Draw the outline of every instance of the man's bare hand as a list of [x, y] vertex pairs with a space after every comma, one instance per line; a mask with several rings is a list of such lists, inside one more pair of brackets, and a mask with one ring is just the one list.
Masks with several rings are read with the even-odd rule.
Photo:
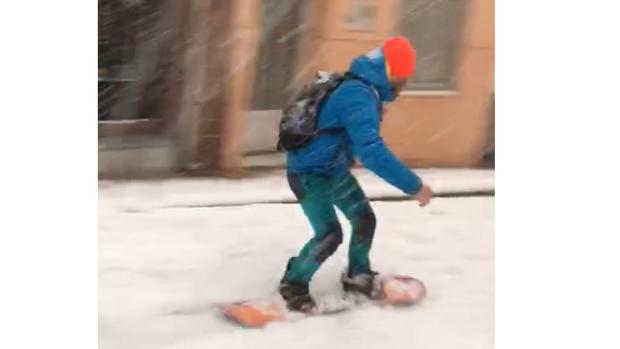
[[432, 189], [427, 185], [423, 185], [419, 192], [415, 195], [414, 194], [414, 199], [418, 201], [420, 206], [423, 207], [425, 206], [430, 202], [433, 195]]

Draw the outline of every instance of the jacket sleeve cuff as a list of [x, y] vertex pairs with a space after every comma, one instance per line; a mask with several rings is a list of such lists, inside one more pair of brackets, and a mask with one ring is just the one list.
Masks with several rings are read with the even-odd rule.
[[404, 191], [406, 194], [410, 195], [414, 195], [418, 194], [421, 189], [423, 184], [421, 179], [414, 173], [412, 172], [413, 181], [408, 189]]

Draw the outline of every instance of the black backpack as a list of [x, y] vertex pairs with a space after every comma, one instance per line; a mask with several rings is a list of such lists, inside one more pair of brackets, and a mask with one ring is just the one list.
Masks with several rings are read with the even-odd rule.
[[319, 71], [311, 82], [305, 86], [283, 110], [279, 126], [279, 137], [276, 149], [288, 151], [298, 149], [303, 147], [320, 134], [341, 132], [342, 128], [332, 128], [318, 129], [318, 114], [321, 106], [326, 97], [338, 87], [344, 81], [355, 77], [348, 72], [343, 74], [339, 73]]

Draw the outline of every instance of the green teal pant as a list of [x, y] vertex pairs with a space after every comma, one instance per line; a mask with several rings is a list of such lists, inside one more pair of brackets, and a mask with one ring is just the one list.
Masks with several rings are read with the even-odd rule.
[[326, 259], [336, 251], [343, 239], [343, 232], [335, 211], [334, 206], [338, 208], [348, 219], [352, 227], [352, 234], [349, 245], [348, 258], [349, 263], [348, 270], [350, 276], [370, 272], [369, 254], [376, 225], [376, 218], [367, 198], [354, 176], [348, 172], [345, 176], [333, 177], [308, 174], [288, 174], [288, 180], [291, 188], [298, 200], [313, 229], [313, 236], [304, 246], [296, 258], [291, 261], [286, 272], [284, 279], [302, 283], [309, 283], [312, 277]]

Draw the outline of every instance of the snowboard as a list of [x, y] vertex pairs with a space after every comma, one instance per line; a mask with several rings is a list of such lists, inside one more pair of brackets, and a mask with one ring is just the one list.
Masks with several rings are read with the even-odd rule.
[[317, 300], [317, 306], [311, 311], [306, 313], [294, 312], [288, 310], [283, 299], [278, 295], [271, 298], [239, 301], [218, 304], [218, 309], [221, 315], [233, 323], [246, 328], [261, 328], [275, 321], [293, 321], [305, 317], [335, 314], [350, 310], [364, 304], [370, 304], [382, 306], [409, 306], [420, 303], [426, 295], [426, 288], [422, 281], [409, 276], [399, 275], [390, 275], [386, 276], [378, 275], [375, 280], [374, 290], [372, 300], [364, 296], [350, 293], [345, 293], [343, 297], [338, 297], [334, 299], [325, 299]]

